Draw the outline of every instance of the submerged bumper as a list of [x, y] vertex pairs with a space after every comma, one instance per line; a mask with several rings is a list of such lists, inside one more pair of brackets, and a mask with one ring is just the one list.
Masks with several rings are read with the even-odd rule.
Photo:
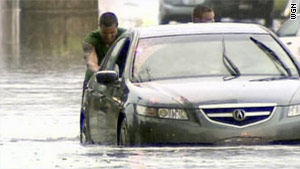
[[242, 128], [232, 127], [234, 126], [227, 126], [222, 124], [214, 123], [206, 119], [204, 115], [200, 111], [195, 113], [194, 118], [189, 118], [189, 120], [177, 120], [153, 118], [144, 116], [136, 115], [136, 120], [130, 129], [131, 134], [130, 137], [132, 144], [145, 145], [162, 144], [266, 144], [280, 142], [287, 143], [291, 141], [300, 141], [300, 116], [291, 117], [287, 117], [286, 113], [286, 108], [278, 108], [270, 119], [262, 123]]

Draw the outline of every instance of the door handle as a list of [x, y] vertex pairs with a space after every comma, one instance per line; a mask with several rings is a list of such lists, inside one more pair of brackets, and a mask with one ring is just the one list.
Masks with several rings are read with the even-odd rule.
[[89, 93], [92, 93], [94, 90], [92, 88], [88, 88], [85, 90]]
[[103, 93], [98, 92], [91, 88], [87, 88], [89, 89], [86, 89], [88, 93], [90, 93], [95, 96], [100, 98], [101, 99], [105, 97]]
[[101, 93], [93, 91], [92, 94], [93, 95], [101, 99], [105, 97], [103, 93]]

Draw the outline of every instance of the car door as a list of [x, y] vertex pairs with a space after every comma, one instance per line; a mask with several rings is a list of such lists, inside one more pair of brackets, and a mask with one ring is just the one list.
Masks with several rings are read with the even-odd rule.
[[97, 139], [101, 143], [105, 142], [115, 144], [117, 140], [117, 124], [122, 102], [120, 98], [121, 98], [122, 93], [120, 90], [121, 78], [123, 71], [125, 67], [125, 60], [126, 60], [130, 42], [129, 38], [125, 36], [114, 43], [113, 47], [109, 51], [106, 56], [101, 68], [101, 71], [106, 70], [114, 70], [119, 72], [119, 80], [112, 84], [104, 85], [96, 82], [95, 75], [93, 75], [91, 80], [88, 86], [89, 98], [89, 110], [90, 116], [94, 117], [94, 123], [90, 122], [90, 125], [94, 124], [95, 128], [97, 128], [96, 135], [100, 138], [93, 138], [93, 140]]

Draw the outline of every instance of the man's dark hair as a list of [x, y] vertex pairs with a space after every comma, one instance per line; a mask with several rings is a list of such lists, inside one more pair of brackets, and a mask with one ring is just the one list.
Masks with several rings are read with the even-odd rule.
[[110, 12], [106, 12], [102, 14], [99, 20], [99, 26], [103, 26], [102, 25], [107, 27], [114, 26], [118, 26], [118, 21], [117, 17], [114, 13]]
[[192, 18], [194, 22], [194, 18], [199, 18], [200, 16], [200, 19], [203, 15], [203, 13], [209, 12], [213, 12], [213, 9], [205, 5], [199, 4], [201, 5], [198, 5], [194, 8]]

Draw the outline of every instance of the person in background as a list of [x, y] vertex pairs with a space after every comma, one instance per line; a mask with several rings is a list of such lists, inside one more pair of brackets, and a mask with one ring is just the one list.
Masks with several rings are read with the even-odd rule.
[[[88, 82], [92, 75], [100, 69], [100, 64], [107, 52], [114, 42], [120, 35], [126, 31], [125, 29], [121, 28], [118, 27], [118, 19], [116, 15], [114, 13], [110, 12], [105, 12], [100, 16], [99, 21], [99, 28], [91, 32], [84, 38], [83, 45], [83, 49], [85, 62], [87, 67], [83, 84], [83, 88], [82, 97], [83, 98], [86, 87], [87, 89]], [[81, 105], [80, 120], [80, 141], [82, 141], [82, 131], [85, 117], [83, 108]]]
[[105, 56], [107, 52], [112, 45], [115, 40], [123, 33], [126, 31], [122, 28], [118, 28], [118, 21], [117, 17], [114, 13], [110, 12], [106, 12], [101, 15], [101, 16], [99, 20], [99, 28], [93, 31], [86, 36], [83, 42], [83, 47], [84, 57], [86, 64], [87, 68], [84, 81], [85, 87], [92, 74], [99, 70], [99, 66], [101, 62]]
[[204, 5], [197, 5], [194, 9], [192, 15], [192, 21], [195, 23], [201, 23], [214, 22], [215, 20], [215, 14], [212, 8], [209, 7]]

